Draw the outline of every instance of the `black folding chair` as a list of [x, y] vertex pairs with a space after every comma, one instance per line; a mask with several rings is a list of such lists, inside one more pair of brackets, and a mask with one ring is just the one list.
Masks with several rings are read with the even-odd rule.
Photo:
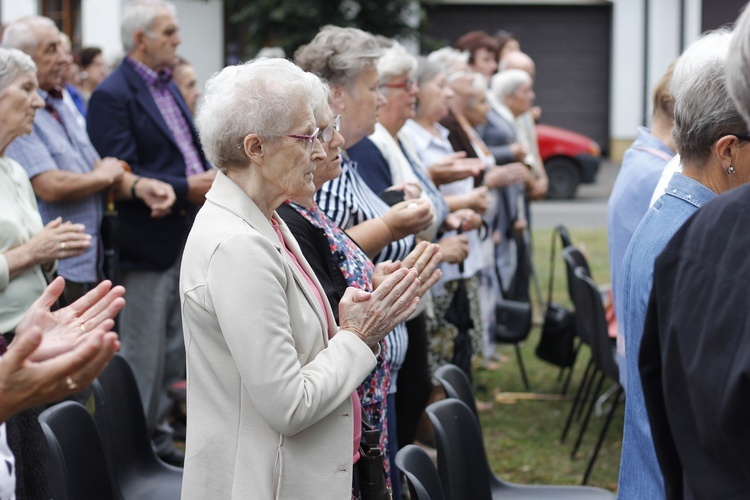
[[50, 479], [54, 500], [115, 500], [113, 484], [107, 467], [104, 448], [92, 416], [87, 409], [77, 402], [65, 401], [47, 409], [38, 418], [45, 436], [49, 450], [49, 465]]

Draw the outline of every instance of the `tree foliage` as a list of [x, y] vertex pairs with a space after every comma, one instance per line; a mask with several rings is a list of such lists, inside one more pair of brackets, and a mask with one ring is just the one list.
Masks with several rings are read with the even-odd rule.
[[254, 55], [261, 47], [278, 46], [283, 48], [290, 57], [300, 45], [310, 41], [322, 26], [329, 24], [356, 27], [373, 33], [390, 37], [409, 38], [418, 36], [425, 15], [419, 0], [235, 0], [225, 0], [229, 29], [228, 38], [240, 43], [240, 58], [245, 59]]

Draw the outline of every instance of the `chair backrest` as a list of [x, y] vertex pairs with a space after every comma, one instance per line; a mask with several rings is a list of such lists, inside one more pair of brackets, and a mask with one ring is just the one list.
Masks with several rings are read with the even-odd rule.
[[144, 491], [153, 493], [147, 498], [179, 498], [182, 470], [165, 464], [158, 459], [151, 445], [138, 387], [129, 363], [119, 355], [115, 355], [98, 378], [92, 385], [97, 410], [95, 416], [96, 424], [102, 436], [102, 440], [108, 452], [107, 457], [116, 491], [122, 498], [146, 498]]
[[589, 319], [588, 323], [591, 330], [592, 342], [591, 346], [595, 362], [604, 373], [615, 381], [619, 381], [619, 368], [617, 364], [612, 342], [608, 334], [607, 323], [601, 293], [596, 284], [581, 267], [575, 270], [575, 277], [581, 282], [582, 300], [582, 305], [586, 310], [585, 314]]
[[585, 257], [580, 250], [572, 246], [563, 249], [562, 253], [566, 266], [566, 271], [569, 296], [575, 311], [575, 325], [576, 333], [582, 341], [590, 347], [592, 340], [588, 333], [589, 329], [584, 323], [585, 319], [585, 315], [578, 314], [578, 310], [581, 304], [582, 296], [581, 286], [575, 275], [575, 270], [581, 268], [587, 275], [591, 275], [588, 263]]
[[553, 230], [558, 232], [561, 242], [561, 247], [564, 248], [568, 247], [572, 245], [572, 241], [568, 229], [564, 225], [558, 224]]
[[49, 460], [50, 478], [54, 499], [59, 500], [114, 500], [113, 485], [106, 463], [104, 448], [92, 416], [87, 409], [77, 402], [65, 401], [47, 409], [38, 417], [49, 448]]
[[415, 445], [407, 445], [398, 452], [395, 458], [395, 463], [399, 470], [407, 477], [411, 500], [444, 500], [444, 496], [439, 477], [438, 472], [432, 460], [425, 450]]
[[438, 471], [444, 494], [448, 500], [490, 500], [492, 496], [490, 483], [492, 478], [486, 456], [482, 435], [477, 421], [468, 406], [458, 399], [449, 398], [432, 404], [426, 410], [434, 430], [438, 453]]
[[445, 364], [435, 371], [434, 376], [445, 390], [447, 397], [457, 399], [465, 403], [471, 410], [479, 423], [479, 417], [472, 384], [464, 372], [459, 368], [452, 364]]

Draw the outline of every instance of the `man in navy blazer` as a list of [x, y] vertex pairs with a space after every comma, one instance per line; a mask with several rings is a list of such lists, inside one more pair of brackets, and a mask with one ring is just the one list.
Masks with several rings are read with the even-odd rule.
[[118, 206], [121, 231], [120, 238], [122, 281], [128, 292], [128, 303], [121, 315], [120, 333], [123, 354], [134, 370], [157, 452], [167, 462], [180, 465], [185, 457], [174, 447], [170, 428], [166, 421], [171, 405], [166, 393], [167, 385], [184, 378], [185, 360], [178, 289], [180, 260], [184, 243], [194, 216], [212, 183], [215, 173], [203, 154], [191, 116], [179, 91], [171, 79], [170, 67], [177, 63], [176, 47], [180, 44], [175, 8], [171, 3], [159, 0], [134, 0], [126, 5], [123, 16], [122, 39], [127, 55], [121, 64], [94, 92], [89, 103], [87, 127], [91, 141], [101, 155], [113, 156], [128, 162], [136, 175], [160, 179], [173, 186], [177, 200], [170, 215], [161, 219], [152, 219], [146, 205], [130, 204]]

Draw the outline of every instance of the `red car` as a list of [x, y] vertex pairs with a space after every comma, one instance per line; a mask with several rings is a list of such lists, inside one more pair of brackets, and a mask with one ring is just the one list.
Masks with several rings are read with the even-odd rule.
[[583, 135], [568, 130], [553, 126], [540, 124], [536, 126], [540, 155], [543, 161], [549, 180], [548, 199], [571, 199], [575, 197], [578, 186], [582, 183], [594, 183], [601, 164], [601, 149], [595, 141]]

